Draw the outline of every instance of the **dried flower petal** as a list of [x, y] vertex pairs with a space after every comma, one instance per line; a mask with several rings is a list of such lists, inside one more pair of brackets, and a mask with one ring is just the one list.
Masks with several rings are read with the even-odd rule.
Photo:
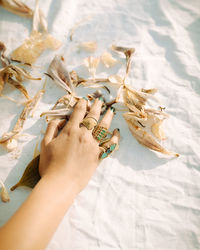
[[2, 202], [9, 202], [10, 200], [9, 195], [3, 182], [0, 180], [1, 187], [1, 191], [0, 194]]
[[109, 82], [116, 85], [122, 85], [123, 84], [123, 80], [121, 76], [117, 75], [112, 75], [108, 77]]
[[56, 50], [57, 49], [61, 46], [61, 42], [57, 40], [49, 34], [48, 33], [44, 34], [33, 30], [29, 38], [26, 39], [22, 45], [12, 52], [11, 57], [14, 60], [18, 60], [22, 62], [27, 63], [33, 64], [36, 60], [42, 53], [44, 50], [48, 49], [52, 49]]
[[[57, 49], [61, 46], [61, 42], [57, 40], [49, 34], [48, 35], [47, 28], [47, 22], [42, 12], [39, 8], [38, 0], [36, 0], [36, 4], [33, 19], [33, 29], [29, 37], [25, 40], [23, 44], [19, 47], [12, 53], [11, 58], [14, 60], [18, 60], [18, 61], [31, 64], [35, 62], [36, 60], [42, 53], [45, 49]], [[43, 32], [39, 32], [40, 26], [42, 31]]]
[[166, 138], [166, 137], [161, 125], [162, 125], [163, 121], [164, 120], [160, 120], [160, 121], [152, 125], [151, 130], [155, 137], [156, 137], [161, 140], [165, 140]]
[[112, 50], [113, 50], [120, 53], [124, 53], [124, 54], [126, 57], [126, 74], [124, 78], [124, 83], [125, 81], [125, 80], [128, 75], [130, 68], [131, 62], [131, 58], [133, 54], [135, 51], [135, 49], [133, 48], [124, 47], [112, 45]]
[[16, 150], [18, 146], [18, 143], [16, 139], [10, 139], [5, 142], [5, 146], [8, 152], [10, 152]]
[[144, 146], [149, 148], [152, 150], [168, 155], [172, 155], [178, 157], [179, 155], [179, 154], [172, 152], [171, 152], [167, 150], [163, 147], [149, 134], [141, 128], [139, 126], [135, 125], [135, 123], [126, 116], [126, 113], [123, 115], [133, 136], [137, 139], [138, 142]]
[[88, 57], [84, 59], [84, 63], [87, 68], [89, 72], [93, 77], [94, 78], [95, 78], [96, 70], [99, 63], [99, 59], [98, 57], [96, 58], [91, 56], [89, 57]]
[[113, 57], [110, 53], [106, 52], [105, 51], [101, 57], [101, 60], [106, 67], [108, 68], [112, 67], [117, 64], [118, 61], [114, 58]]
[[71, 78], [67, 70], [65, 65], [59, 56], [55, 56], [50, 65], [48, 71], [48, 73], [55, 82], [57, 84], [67, 91], [69, 93], [74, 93], [74, 88], [73, 84], [71, 80]]
[[89, 52], [95, 52], [97, 48], [97, 42], [93, 41], [88, 41], [90, 42], [82, 42], [79, 46], [80, 48], [85, 50]]
[[26, 5], [20, 1], [18, 0], [1, 0], [0, 3], [1, 6], [7, 10], [17, 15], [30, 18], [31, 17], [33, 16], [33, 11]]

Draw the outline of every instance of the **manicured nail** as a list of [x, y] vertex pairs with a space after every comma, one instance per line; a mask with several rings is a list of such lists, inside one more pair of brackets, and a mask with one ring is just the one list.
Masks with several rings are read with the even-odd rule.
[[120, 130], [121, 129], [117, 128], [118, 132], [120, 132]]
[[110, 108], [113, 113], [115, 112], [115, 109], [112, 105]]
[[82, 98], [87, 101], [88, 101], [88, 98], [84, 97]]
[[104, 102], [103, 96], [102, 98], [101, 95], [98, 99], [103, 102]]

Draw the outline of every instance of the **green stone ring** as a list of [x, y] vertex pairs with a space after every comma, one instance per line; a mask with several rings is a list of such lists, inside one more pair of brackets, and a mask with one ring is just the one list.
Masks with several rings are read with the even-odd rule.
[[105, 149], [102, 145], [101, 149], [102, 148], [105, 150], [101, 152], [103, 153], [100, 154], [100, 159], [104, 159], [110, 155], [115, 149], [117, 144], [112, 144], [110, 147], [106, 148]]

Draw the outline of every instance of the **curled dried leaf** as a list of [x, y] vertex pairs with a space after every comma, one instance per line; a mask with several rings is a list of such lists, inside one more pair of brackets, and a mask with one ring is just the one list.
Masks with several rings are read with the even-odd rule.
[[21, 83], [27, 79], [34, 80], [41, 80], [41, 78], [35, 78], [30, 75], [26, 70], [17, 66], [10, 64], [9, 65], [0, 70], [0, 94], [1, 96], [5, 83], [7, 82], [11, 84], [22, 92], [28, 100], [30, 98], [27, 91], [23, 85]]
[[95, 78], [96, 70], [99, 63], [99, 59], [98, 57], [96, 58], [91, 56], [84, 59], [84, 64], [87, 68], [89, 72], [93, 77], [94, 78]]
[[2, 202], [9, 202], [10, 200], [9, 195], [3, 182], [0, 180], [1, 187], [1, 191], [0, 194]]
[[14, 185], [11, 189], [11, 191], [13, 191], [18, 187], [22, 186], [26, 186], [31, 188], [35, 188], [34, 187], [40, 179], [41, 178], [39, 172], [39, 165], [40, 155], [39, 155], [33, 159], [28, 165], [25, 170], [21, 178], [18, 183]]
[[80, 48], [92, 53], [93, 52], [95, 52], [97, 48], [97, 42], [93, 41], [89, 41], [87, 42], [83, 42], [80, 44], [79, 45]]
[[57, 84], [64, 89], [69, 93], [74, 93], [74, 87], [71, 78], [70, 74], [69, 74], [63, 61], [60, 56], [55, 56], [50, 65], [48, 69], [48, 73], [54, 81]]
[[104, 65], [108, 68], [112, 67], [118, 63], [118, 60], [114, 58], [113, 57], [110, 53], [106, 52], [105, 51], [101, 57], [101, 60]]
[[18, 0], [0, 0], [0, 5], [7, 10], [17, 15], [25, 17], [30, 18], [33, 16], [33, 12], [32, 9], [31, 9], [26, 5], [22, 2]]
[[127, 117], [125, 112], [125, 114], [123, 116], [125, 119], [132, 134], [140, 144], [144, 146], [149, 148], [150, 149], [167, 155], [171, 155], [177, 157], [180, 155], [178, 154], [167, 150], [163, 147], [148, 133], [144, 130], [138, 126]]

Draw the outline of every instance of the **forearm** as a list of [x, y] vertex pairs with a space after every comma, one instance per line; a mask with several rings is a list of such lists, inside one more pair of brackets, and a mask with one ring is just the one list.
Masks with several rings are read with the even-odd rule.
[[36, 250], [45, 249], [48, 243], [64, 215], [72, 203], [74, 199], [78, 192], [75, 184], [74, 184], [69, 180], [63, 178], [63, 176], [52, 176], [42, 178], [40, 182], [36, 186], [33, 190], [30, 195], [27, 199], [19, 209], [7, 223], [1, 228], [0, 233], [1, 250]]

